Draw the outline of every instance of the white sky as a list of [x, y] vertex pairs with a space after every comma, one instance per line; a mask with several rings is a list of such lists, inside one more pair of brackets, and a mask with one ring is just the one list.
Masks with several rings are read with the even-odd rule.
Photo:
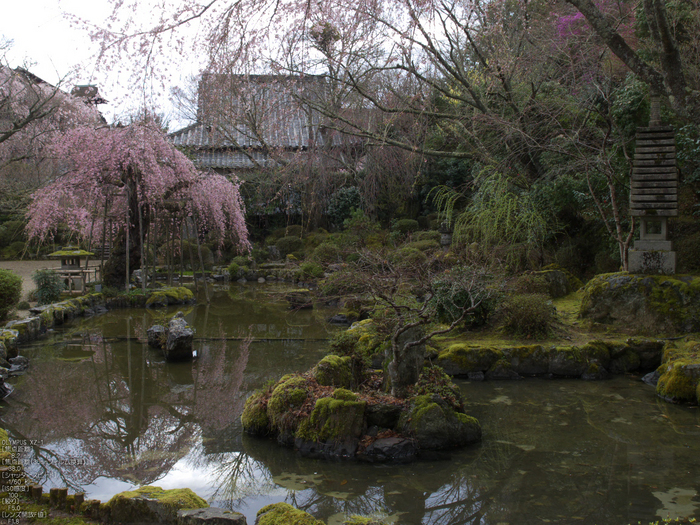
[[[73, 28], [63, 16], [63, 12], [74, 13], [97, 24], [109, 14], [108, 3], [102, 0], [0, 0], [0, 34], [14, 43], [7, 56], [8, 63], [14, 67], [27, 63], [31, 72], [50, 83], [55, 84], [63, 80], [63, 89], [69, 91], [74, 85], [93, 84], [99, 86], [101, 95], [110, 102], [99, 107], [110, 123], [115, 117], [133, 112], [139, 105], [139, 100], [130, 100], [126, 88], [111, 80], [105, 72], [95, 69], [92, 57], [97, 49], [85, 32]], [[177, 121], [175, 113], [168, 101], [169, 89], [188, 75], [197, 71], [197, 64], [184, 64], [173, 74], [175, 79], [163, 89], [163, 97], [158, 103], [158, 111], [167, 114], [171, 119], [170, 130], [176, 129], [187, 123]], [[158, 0], [142, 0], [146, 14], [148, 5]]]

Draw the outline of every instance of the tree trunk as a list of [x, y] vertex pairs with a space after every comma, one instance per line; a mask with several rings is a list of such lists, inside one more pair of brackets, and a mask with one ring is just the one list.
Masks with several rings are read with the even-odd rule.
[[391, 359], [386, 371], [388, 381], [386, 385], [393, 396], [402, 398], [407, 397], [410, 387], [417, 382], [424, 363], [425, 353], [425, 343], [413, 344], [424, 336], [421, 327], [417, 326], [408, 329], [396, 336], [392, 337], [392, 346], [389, 350]]
[[[127, 192], [129, 211], [128, 237], [129, 271], [130, 275], [137, 269], [141, 267], [141, 237], [138, 217], [142, 215], [142, 225], [143, 229], [148, 229], [148, 210], [139, 211], [139, 205], [137, 175], [130, 167], [125, 174], [125, 185], [129, 187]], [[126, 259], [127, 250], [126, 246], [126, 230], [122, 229], [116, 237], [114, 248], [105, 264], [103, 279], [105, 285], [120, 289], [124, 288], [125, 282], [124, 276], [127, 268]]]

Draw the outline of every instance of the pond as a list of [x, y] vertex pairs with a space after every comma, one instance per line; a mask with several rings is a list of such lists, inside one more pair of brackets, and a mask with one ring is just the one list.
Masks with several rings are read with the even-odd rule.
[[212, 304], [180, 308], [196, 330], [197, 359], [192, 363], [168, 364], [145, 344], [145, 329], [166, 317], [162, 311], [118, 310], [93, 319], [79, 320], [21, 352], [32, 359], [28, 374], [14, 380], [16, 389], [1, 411], [3, 423], [15, 437], [37, 441], [24, 459], [30, 475], [47, 489], [62, 485], [106, 502], [114, 494], [138, 485], [153, 484], [166, 488], [189, 487], [214, 505], [243, 512], [251, 525], [259, 507], [283, 500], [331, 524], [339, 523], [344, 515], [377, 513], [403, 524], [486, 524], [585, 523], [612, 524], [647, 522], [666, 516], [700, 516], [698, 490], [700, 482], [700, 424], [697, 408], [670, 405], [655, 398], [654, 390], [635, 377], [618, 377], [607, 381], [549, 380], [458, 382], [468, 402], [469, 412], [481, 421], [484, 432], [482, 445], [409, 465], [372, 465], [304, 459], [270, 441], [255, 439], [241, 433], [240, 416], [246, 397], [255, 389], [286, 373], [306, 370], [323, 356], [327, 338], [337, 330], [325, 321], [334, 312], [322, 309], [290, 311], [274, 285], [234, 285], [214, 291]]

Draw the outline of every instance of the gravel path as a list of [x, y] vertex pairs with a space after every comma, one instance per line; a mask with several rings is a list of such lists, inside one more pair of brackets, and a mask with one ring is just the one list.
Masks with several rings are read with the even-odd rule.
[[[60, 266], [60, 261], [56, 260], [28, 260], [26, 261], [0, 261], [0, 269], [6, 269], [11, 270], [22, 278], [23, 286], [22, 299], [27, 299], [29, 293], [34, 290], [36, 287], [31, 277], [36, 270], [48, 268], [58, 269]], [[99, 265], [99, 261], [91, 262], [90, 266]]]

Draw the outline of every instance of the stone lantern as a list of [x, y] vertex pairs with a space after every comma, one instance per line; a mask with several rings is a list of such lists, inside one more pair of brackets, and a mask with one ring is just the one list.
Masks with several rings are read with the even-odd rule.
[[651, 95], [651, 111], [649, 127], [636, 129], [636, 145], [630, 191], [630, 214], [640, 221], [640, 237], [628, 253], [629, 271], [633, 273], [658, 274], [674, 274], [676, 270], [676, 254], [672, 249], [672, 243], [668, 238], [668, 218], [678, 216], [678, 172], [676, 164], [675, 132], [671, 126], [663, 126], [660, 121], [659, 100], [658, 95]]

